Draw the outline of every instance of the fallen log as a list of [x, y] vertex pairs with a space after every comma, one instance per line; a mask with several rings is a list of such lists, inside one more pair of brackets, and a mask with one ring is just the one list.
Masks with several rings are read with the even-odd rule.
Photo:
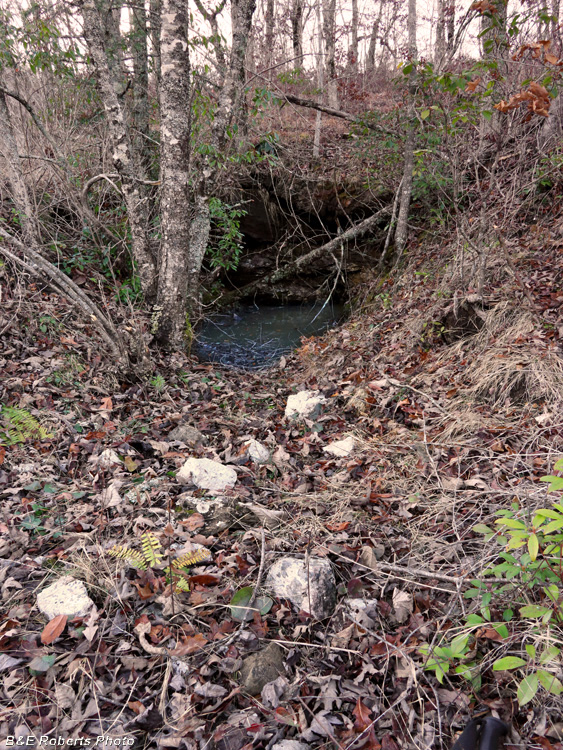
[[377, 225], [383, 218], [391, 213], [391, 206], [386, 206], [371, 216], [359, 223], [351, 227], [325, 244], [312, 250], [280, 268], [254, 281], [239, 289], [224, 295], [221, 300], [222, 304], [228, 304], [238, 298], [251, 296], [262, 289], [267, 285], [275, 284], [292, 276], [325, 254], [329, 254], [340, 248], [341, 245], [362, 236]]

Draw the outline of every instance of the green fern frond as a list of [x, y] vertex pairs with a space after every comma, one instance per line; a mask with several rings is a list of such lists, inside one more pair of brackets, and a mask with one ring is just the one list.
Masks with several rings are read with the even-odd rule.
[[125, 560], [133, 567], [142, 570], [146, 570], [147, 566], [143, 554], [124, 545], [115, 545], [107, 551], [109, 555], [118, 559]]
[[163, 555], [159, 552], [162, 550], [162, 546], [155, 534], [149, 531], [143, 533], [141, 538], [142, 550], [146, 565], [149, 567], [155, 567], [161, 563]]
[[211, 554], [207, 548], [202, 548], [183, 555], [173, 560], [172, 565], [174, 569], [188, 568], [201, 562], [207, 561], [211, 558]]
[[188, 581], [185, 578], [181, 577], [174, 581], [174, 590], [178, 592], [189, 593], [190, 591], [190, 586]]
[[45, 429], [35, 417], [27, 410], [9, 406], [2, 406], [0, 414], [6, 425], [5, 429], [0, 432], [0, 442], [9, 445], [13, 445], [26, 442], [27, 440], [34, 439], [44, 440], [52, 437], [52, 433]]

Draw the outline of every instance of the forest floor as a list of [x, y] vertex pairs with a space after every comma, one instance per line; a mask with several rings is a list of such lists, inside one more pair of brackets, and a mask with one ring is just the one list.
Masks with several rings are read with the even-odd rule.
[[[561, 678], [561, 603], [553, 602], [551, 621], [545, 614], [545, 587], [525, 586], [520, 547], [510, 583], [498, 567], [489, 583], [481, 583], [483, 570], [502, 561], [506, 542], [473, 528], [479, 524], [494, 528], [500, 510], [550, 508], [557, 499], [541, 481], [563, 451], [562, 360], [563, 242], [546, 232], [511, 247], [515, 275], [500, 256], [490, 258], [482, 300], [451, 296], [461, 285], [462, 258], [437, 256], [435, 247], [412, 251], [407, 266], [382, 283], [372, 281], [349, 321], [321, 338], [308, 340], [274, 369], [256, 372], [234, 371], [175, 355], [158, 363], [152, 383], [121, 386], [108, 373], [108, 364], [62, 299], [32, 287], [17, 295], [6, 266], [0, 278], [4, 305], [0, 351], [0, 399], [4, 408], [0, 430], [0, 587], [4, 617], [0, 626], [1, 740], [39, 736], [70, 738], [134, 738], [136, 746], [229, 750], [271, 747], [284, 738], [341, 750], [448, 747], [471, 716], [492, 711], [510, 725], [509, 745], [562, 750], [562, 701], [541, 683], [535, 697], [524, 701], [520, 688], [549, 647], [555, 657], [541, 661], [546, 671]], [[265, 572], [279, 556], [329, 559], [338, 581], [338, 601], [333, 617], [317, 622], [282, 600], [245, 622], [229, 604], [238, 590], [264, 583]], [[186, 513], [177, 497], [187, 490], [174, 477], [186, 459], [194, 454], [234, 465], [239, 480], [226, 494], [233, 510], [227, 528], [211, 534], [201, 513]], [[140, 534], [147, 529], [179, 553], [198, 543], [209, 549], [212, 559], [191, 569], [190, 592], [172, 594], [162, 567], [142, 573], [107, 555], [116, 542], [139, 549]], [[35, 605], [37, 592], [66, 573], [84, 581], [97, 609], [88, 618], [49, 626]], [[242, 660], [273, 640], [283, 649], [285, 675], [258, 695], [246, 695], [239, 681]], [[302, 389], [318, 390], [327, 398], [321, 416], [294, 424], [283, 416], [288, 397]], [[170, 442], [168, 433], [182, 421], [199, 430], [207, 440], [193, 449]], [[254, 465], [243, 447], [253, 437], [271, 450], [270, 463]], [[331, 442], [349, 435], [356, 441], [351, 456], [336, 458], [322, 450]], [[463, 639], [437, 660], [430, 660], [424, 645], [450, 644], [455, 635]], [[521, 658], [521, 670], [492, 670], [494, 661], [509, 655]], [[349, 610], [349, 597], [371, 602], [370, 616]], [[520, 617], [520, 606], [544, 607], [542, 620]], [[149, 626], [148, 640], [137, 637], [139, 622]], [[450, 332], [455, 307], [462, 331]], [[118, 460], [104, 462], [100, 456], [110, 448]]]

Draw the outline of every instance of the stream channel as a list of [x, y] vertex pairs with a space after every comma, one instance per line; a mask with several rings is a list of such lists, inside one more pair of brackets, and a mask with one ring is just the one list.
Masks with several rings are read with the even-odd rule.
[[324, 333], [328, 329], [340, 323], [345, 317], [344, 303], [313, 303], [269, 305], [241, 305], [231, 312], [214, 315], [205, 320], [198, 330], [192, 351], [203, 361], [216, 362], [226, 366], [243, 369], [260, 369], [274, 365], [282, 356], [299, 346], [302, 338]]

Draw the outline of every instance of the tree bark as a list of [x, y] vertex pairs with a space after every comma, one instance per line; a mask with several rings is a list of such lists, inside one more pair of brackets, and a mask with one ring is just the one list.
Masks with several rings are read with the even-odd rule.
[[265, 23], [265, 35], [266, 57], [266, 64], [268, 81], [272, 79], [272, 74], [271, 67], [273, 64], [275, 59], [274, 52], [274, 17], [275, 9], [274, 0], [266, 0]]
[[409, 61], [412, 65], [412, 69], [409, 75], [408, 106], [408, 129], [404, 151], [404, 163], [401, 194], [395, 236], [395, 242], [397, 261], [399, 260], [404, 250], [408, 234], [408, 215], [411, 203], [414, 162], [414, 153], [416, 122], [415, 102], [416, 84], [417, 38], [416, 34], [417, 20], [416, 0], [409, 0], [408, 11], [408, 31]]
[[436, 25], [436, 32], [434, 56], [434, 61], [435, 69], [439, 70], [445, 59], [446, 47], [446, 0], [438, 0], [438, 13]]
[[140, 165], [136, 163], [124, 112], [115, 89], [111, 71], [105, 49], [103, 37], [103, 26], [94, 0], [80, 0], [80, 6], [83, 14], [84, 34], [96, 70], [101, 97], [106, 114], [113, 151], [113, 163], [116, 171], [120, 175], [132, 238], [132, 255], [136, 264], [142, 289], [146, 297], [150, 298], [154, 295], [156, 284], [156, 263], [149, 249], [146, 216], [148, 212], [141, 194], [141, 183], [138, 178], [141, 172]]
[[[131, 54], [132, 54], [134, 78], [133, 85], [133, 107], [132, 111], [133, 139], [134, 150], [138, 154], [144, 177], [151, 175], [152, 152], [149, 136], [149, 103], [148, 90], [149, 86], [148, 63], [148, 38], [147, 17], [144, 0], [130, 9], [130, 19], [132, 35]], [[152, 174], [152, 178], [156, 179], [156, 175]]]
[[[7, 178], [10, 185], [15, 208], [17, 215], [16, 220], [20, 224], [23, 238], [27, 244], [38, 246], [40, 239], [40, 231], [24, 178], [11, 118], [4, 89], [0, 88], [0, 150], [5, 159], [8, 166]], [[0, 78], [0, 86], [2, 82]]]
[[376, 47], [379, 35], [383, 8], [383, 0], [380, 0], [378, 14], [373, 23], [366, 60], [366, 71], [372, 71], [375, 69], [375, 59]]
[[159, 314], [155, 332], [155, 339], [162, 348], [182, 347], [186, 325], [190, 256], [189, 177], [190, 147], [190, 69], [186, 4], [184, 0], [162, 0], [162, 6], [160, 47], [162, 71], [160, 96], [161, 136], [161, 212], [162, 242], [157, 299]]
[[160, 46], [161, 0], [150, 0], [150, 32], [153, 64], [153, 68], [155, 76], [157, 93], [157, 99], [160, 99], [161, 64]]
[[349, 60], [348, 59], [350, 71], [354, 74], [358, 72], [358, 62], [359, 48], [358, 33], [359, 23], [358, 0], [352, 0], [351, 38], [351, 43], [348, 54]]
[[303, 0], [293, 0], [292, 2], [290, 19], [291, 21], [293, 54], [296, 59], [296, 66], [300, 66], [302, 63], [303, 51], [302, 36], [303, 32], [302, 26], [303, 10]]
[[323, 0], [323, 28], [324, 46], [326, 57], [326, 83], [329, 105], [337, 110], [338, 107], [338, 94], [336, 70], [336, 29], [335, 24], [336, 4], [336, 0]]

